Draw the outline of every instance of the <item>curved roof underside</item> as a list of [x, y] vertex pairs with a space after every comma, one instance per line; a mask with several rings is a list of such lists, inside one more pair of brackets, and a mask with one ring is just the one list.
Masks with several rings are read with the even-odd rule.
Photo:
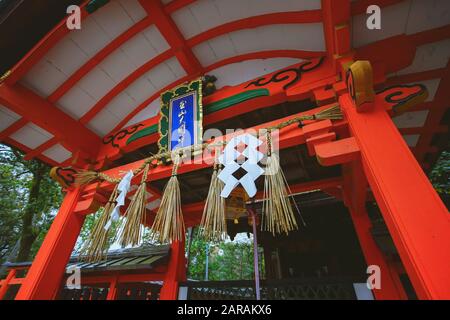
[[[218, 77], [217, 88], [238, 84], [309, 58], [326, 55], [330, 51], [324, 26], [325, 17], [330, 14], [323, 11], [320, 0], [180, 0], [166, 1], [113, 0], [92, 14], [83, 14], [82, 29], [68, 32], [63, 21], [14, 68], [8, 81], [28, 88], [100, 138], [118, 129], [155, 116], [159, 108], [159, 96], [161, 92], [190, 79], [206, 73]], [[397, 73], [388, 75], [388, 83], [422, 83], [427, 86], [430, 94], [427, 102], [419, 108], [393, 119], [412, 148], [422, 144], [429, 148], [434, 133], [448, 130], [441, 123], [445, 110], [433, 111], [435, 97], [446, 89], [440, 85], [442, 77], [449, 75], [450, 40], [450, 8], [448, 1], [398, 0], [377, 1], [382, 7], [382, 29], [374, 31], [367, 30], [365, 9], [371, 0], [351, 1], [352, 22], [351, 45], [355, 49], [402, 34], [411, 35], [415, 39], [416, 53], [413, 63]], [[27, 158], [38, 157], [51, 164], [60, 164], [68, 161], [76, 150], [70, 145], [62, 145], [52, 129], [38, 126], [6, 106], [0, 105], [0, 138], [7, 143], [17, 146], [28, 153]], [[433, 32], [434, 37], [424, 37], [424, 32]]]

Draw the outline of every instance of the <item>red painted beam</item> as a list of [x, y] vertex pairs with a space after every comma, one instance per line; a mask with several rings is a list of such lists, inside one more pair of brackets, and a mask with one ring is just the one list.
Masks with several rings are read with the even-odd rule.
[[403, 300], [407, 298], [399, 278], [399, 274], [393, 269], [393, 262], [380, 249], [376, 243], [371, 233], [372, 224], [366, 210], [366, 202], [371, 201], [368, 196], [368, 183], [362, 168], [360, 158], [356, 161], [342, 165], [344, 203], [348, 208], [355, 230], [359, 240], [364, 257], [368, 266], [375, 265], [380, 268], [380, 272], [381, 288], [373, 288], [372, 292], [377, 300]]
[[55, 145], [58, 143], [58, 139], [55, 137], [54, 137], [40, 145], [35, 149], [30, 152], [29, 152], [24, 156], [24, 160], [30, 160], [32, 159], [46, 150]]
[[57, 88], [47, 99], [53, 103], [57, 101], [66, 93], [81, 79], [87, 74], [109, 55], [127, 41], [146, 28], [152, 24], [152, 19], [148, 16], [135, 24], [112, 41], [95, 55], [90, 59]]
[[176, 300], [178, 297], [178, 286], [179, 282], [186, 280], [186, 269], [185, 246], [184, 238], [182, 241], [176, 241], [171, 244], [170, 257], [168, 265], [167, 271], [164, 278], [163, 285], [160, 292], [160, 300]]
[[187, 74], [200, 74], [202, 70], [202, 66], [186, 42], [177, 26], [169, 14], [165, 11], [163, 6], [159, 0], [139, 0], [140, 4], [144, 7], [148, 14], [152, 16], [155, 24], [163, 36], [174, 51], [180, 63], [185, 70]]
[[350, 15], [350, 0], [322, 0], [323, 21], [324, 27], [324, 32], [327, 51], [330, 58], [335, 58], [339, 50], [339, 55], [347, 53], [350, 49], [350, 32], [343, 33], [341, 32], [336, 33], [337, 28], [342, 31], [344, 26], [349, 24], [351, 16]]
[[351, 134], [356, 138], [361, 152], [361, 159], [364, 171], [392, 238], [405, 268], [417, 294], [420, 299], [450, 299], [450, 275], [448, 266], [450, 262], [450, 221], [447, 209], [426, 176], [387, 113], [385, 102], [377, 96], [373, 109], [366, 112], [357, 112], [348, 94], [344, 94], [339, 100], [341, 107], [347, 118]]
[[[116, 49], [148, 27], [153, 23], [153, 16], [150, 14], [124, 32], [112, 41], [105, 47], [101, 50], [74, 73], [51, 94], [47, 99], [51, 102], [56, 102], [76, 84], [81, 79]], [[187, 5], [193, 1], [178, 1], [171, 1], [164, 9], [166, 12], [171, 13]]]
[[124, 90], [136, 80], [145, 73], [154, 67], [168, 59], [173, 55], [173, 51], [170, 49], [150, 60], [130, 74], [125, 79], [120, 82], [114, 87], [93, 106], [86, 114], [81, 117], [79, 121], [83, 124], [87, 123], [91, 120], [111, 101]]
[[178, 10], [191, 4], [195, 2], [197, 0], [174, 0], [172, 1], [171, 1], [165, 6], [164, 11], [169, 15]]
[[0, 87], [0, 102], [13, 111], [21, 115], [26, 119], [32, 122], [51, 133], [60, 141], [66, 144], [72, 151], [81, 150], [95, 158], [101, 142], [100, 138], [91, 131], [62, 111], [30, 90], [19, 84], [12, 86], [3, 83]]
[[414, 34], [408, 36], [415, 46], [425, 45], [426, 44], [436, 42], [450, 38], [450, 25], [445, 26], [424, 31]]
[[[236, 63], [248, 60], [259, 59], [264, 59], [280, 57], [286, 57], [304, 59], [323, 56], [325, 52], [315, 52], [295, 50], [271, 50], [267, 51], [255, 52], [236, 56], [224, 59], [213, 64], [205, 68], [204, 71], [206, 73], [228, 64]], [[108, 135], [122, 128], [136, 115], [161, 95], [161, 93], [182, 83], [193, 79], [197, 77], [197, 75], [190, 76], [188, 75], [166, 86], [152, 95], [139, 105], [112, 129]]]
[[395, 76], [388, 78], [384, 85], [385, 87], [396, 86], [394, 85], [404, 84], [423, 81], [434, 79], [441, 78], [446, 74], [446, 67], [438, 69], [430, 70], [402, 75]]
[[22, 117], [22, 118], [19, 119], [12, 124], [1, 132], [0, 133], [0, 141], [2, 141], [12, 134], [20, 129], [24, 126], [29, 122], [28, 120]]
[[308, 11], [284, 12], [273, 13], [250, 17], [226, 23], [213, 28], [199, 34], [187, 40], [187, 43], [191, 48], [203, 42], [222, 35], [240, 30], [254, 28], [267, 25], [280, 24], [290, 24], [313, 23], [317, 23], [322, 21], [322, 10], [310, 10]]
[[[27, 153], [32, 152], [33, 150], [22, 144], [8, 137], [4, 139], [4, 143], [6, 143], [6, 144], [14, 147]], [[57, 162], [41, 154], [36, 156], [36, 157], [42, 161], [52, 166], [57, 166], [58, 164]]]
[[350, 137], [339, 140], [331, 142], [323, 143], [315, 145], [315, 152], [319, 163], [323, 166], [332, 166], [336, 165], [350, 162], [358, 160], [360, 156], [360, 151], [354, 138]]
[[228, 64], [238, 63], [244, 61], [256, 59], [261, 59], [278, 58], [285, 57], [289, 58], [308, 59], [323, 57], [327, 52], [316, 51], [294, 50], [268, 50], [266, 51], [253, 52], [227, 58], [214, 63], [209, 66], [205, 67], [204, 72], [206, 73], [214, 70]]
[[81, 195], [81, 190], [77, 188], [66, 194], [60, 209], [53, 222], [50, 228], [16, 297], [17, 300], [47, 300], [54, 299], [61, 285], [61, 281], [64, 277], [66, 266], [68, 262], [74, 246], [84, 222], [84, 216], [75, 214], [73, 211]]
[[[44, 37], [12, 68], [11, 73], [5, 81], [11, 85], [16, 83], [21, 78], [55, 45], [66, 35], [71, 31], [66, 26], [66, 19], [64, 19]], [[63, 95], [63, 94], [69, 90], [64, 86], [70, 87], [77, 78], [79, 80], [87, 70], [87, 68], [83, 66], [81, 71], [77, 72], [77, 74], [67, 80], [67, 84], [59, 88], [54, 92], [54, 96], [51, 97], [51, 101], [55, 101]], [[196, 0], [176, 0], [172, 1], [164, 7], [164, 10], [168, 15], [186, 6], [195, 1]], [[88, 15], [84, 7], [91, 1], [87, 0], [81, 4], [81, 20], [85, 19]], [[137, 28], [139, 28], [138, 24], [145, 24], [146, 22], [141, 21], [127, 31], [133, 31]], [[100, 52], [96, 57], [102, 59]], [[111, 42], [110, 46], [115, 46]]]
[[16, 271], [15, 269], [11, 269], [8, 273], [5, 279], [0, 281], [0, 300], [4, 300], [3, 299], [7, 292], [11, 283], [11, 280], [15, 279]]
[[[279, 148], [283, 149], [295, 146], [306, 142], [306, 137], [303, 132], [303, 129], [294, 124], [280, 130], [279, 137]], [[284, 121], [303, 115], [308, 115], [316, 113], [329, 107], [330, 106], [323, 106], [273, 121], [255, 126], [251, 128], [244, 129], [244, 132], [250, 130], [252, 131], [276, 125], [280, 122]], [[203, 162], [198, 164], [190, 163], [184, 163], [180, 165], [178, 172], [181, 175], [188, 172], [199, 170], [205, 168], [210, 167], [213, 162], [213, 156], [209, 154], [203, 158]], [[144, 160], [140, 160], [118, 167], [103, 172], [106, 174], [113, 177], [121, 177], [123, 173], [137, 168], [142, 164]], [[171, 166], [160, 166], [149, 170], [148, 179], [154, 181], [169, 177], [171, 174]], [[90, 185], [85, 188], [85, 193], [94, 190], [110, 189], [111, 185], [106, 182], [102, 182], [100, 185], [96, 183]], [[343, 125], [346, 125], [344, 121], [337, 121], [333, 123], [333, 127], [337, 128]], [[230, 138], [230, 134], [225, 136], [217, 137], [218, 141], [226, 141]], [[305, 126], [312, 121], [304, 121]]]

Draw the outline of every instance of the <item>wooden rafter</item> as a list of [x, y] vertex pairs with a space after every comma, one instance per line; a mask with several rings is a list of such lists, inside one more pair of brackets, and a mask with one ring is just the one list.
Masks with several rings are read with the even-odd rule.
[[98, 151], [100, 144], [100, 138], [91, 131], [52, 104], [28, 89], [19, 84], [13, 86], [3, 83], [0, 87], [0, 103], [4, 105], [27, 120], [34, 123], [52, 134], [60, 140], [66, 143], [72, 151], [80, 150], [91, 156], [95, 157]]
[[152, 16], [155, 24], [167, 42], [174, 51], [175, 55], [188, 75], [199, 74], [202, 72], [202, 66], [188, 45], [177, 26], [169, 14], [164, 9], [162, 3], [158, 0], [139, 0], [140, 3], [147, 12], [147, 14]]

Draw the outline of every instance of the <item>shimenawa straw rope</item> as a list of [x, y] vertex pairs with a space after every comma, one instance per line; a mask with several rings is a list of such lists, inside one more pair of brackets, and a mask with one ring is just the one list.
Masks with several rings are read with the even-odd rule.
[[177, 173], [178, 167], [181, 161], [181, 155], [177, 149], [177, 154], [175, 154], [173, 162], [172, 175], [165, 188], [160, 205], [153, 224], [151, 228], [151, 238], [160, 242], [160, 243], [164, 243], [176, 241], [180, 241], [184, 237], [185, 229], [184, 221], [181, 206], [181, 197], [179, 183], [177, 177]]
[[215, 161], [209, 191], [205, 204], [199, 231], [201, 236], [209, 241], [218, 242], [224, 240], [227, 233], [225, 215], [225, 199], [220, 195], [224, 185], [224, 183], [217, 177], [221, 170], [218, 160], [219, 152], [218, 147], [215, 151]]

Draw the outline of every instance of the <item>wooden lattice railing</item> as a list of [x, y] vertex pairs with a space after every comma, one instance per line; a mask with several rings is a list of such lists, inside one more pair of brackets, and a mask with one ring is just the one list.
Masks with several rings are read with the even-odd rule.
[[[333, 300], [352, 300], [356, 299], [355, 291], [353, 287], [354, 280], [346, 279], [344, 280], [340, 279], [336, 280], [330, 279], [319, 280], [289, 279], [281, 280], [265, 280], [261, 281], [261, 287], [260, 291], [262, 300]], [[254, 281], [189, 281], [180, 285], [187, 288], [187, 300], [255, 300], [255, 286]]]

